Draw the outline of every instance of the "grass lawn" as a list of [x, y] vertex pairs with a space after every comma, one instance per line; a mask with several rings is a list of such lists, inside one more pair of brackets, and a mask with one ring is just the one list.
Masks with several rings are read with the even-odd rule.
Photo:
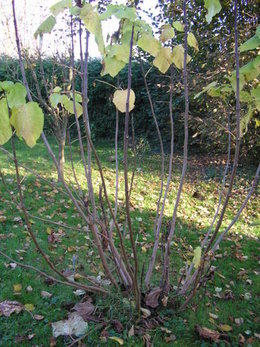
[[[176, 314], [174, 307], [170, 305], [153, 314], [162, 320], [158, 326], [144, 328], [136, 325], [135, 330], [140, 335], [129, 337], [128, 333], [134, 324], [132, 302], [126, 298], [122, 299], [115, 293], [109, 297], [100, 295], [92, 296], [99, 322], [89, 321], [89, 334], [80, 342], [80, 346], [115, 346], [120, 345], [115, 340], [100, 338], [106, 332], [106, 337], [118, 337], [124, 340], [124, 346], [175, 346], [214, 346], [214, 343], [201, 340], [194, 329], [196, 325], [223, 332], [227, 335], [218, 345], [232, 345], [260, 346], [260, 323], [259, 314], [260, 310], [259, 245], [260, 225], [259, 214], [259, 202], [254, 194], [238, 221], [221, 245], [214, 260], [215, 272], [185, 312]], [[18, 314], [14, 313], [9, 317], [0, 316], [0, 346], [61, 346], [68, 346], [73, 342], [70, 337], [60, 337], [53, 341], [51, 323], [67, 318], [69, 310], [83, 298], [75, 295], [73, 288], [51, 283], [35, 273], [21, 268], [0, 256], [0, 303], [5, 300], [15, 300], [27, 306], [28, 310], [24, 310]], [[38, 242], [59, 269], [78, 274], [90, 273], [94, 276], [103, 275], [99, 260], [85, 226], [65, 194], [53, 188], [42, 179], [37, 178], [25, 169], [21, 169], [23, 190], [25, 201]], [[223, 168], [223, 158], [202, 157], [194, 156], [189, 159], [189, 168], [179, 209], [176, 234], [172, 247], [171, 255], [173, 260], [170, 275], [176, 284], [181, 269], [193, 256], [193, 250], [200, 242], [211, 222], [217, 202]], [[0, 182], [0, 249], [13, 258], [26, 264], [31, 264], [49, 273], [49, 269], [41, 258], [29, 236], [21, 214], [16, 207], [17, 189], [15, 185], [14, 167], [12, 161], [0, 151], [0, 167], [4, 175], [9, 191]], [[153, 244], [153, 219], [156, 209], [156, 200], [160, 187], [160, 158], [156, 155], [140, 153], [137, 159], [137, 168], [131, 200], [131, 213], [141, 267], [147, 265], [144, 260], [151, 251]], [[56, 180], [56, 173], [40, 140], [32, 150], [16, 139], [18, 160], [48, 180]], [[239, 167], [231, 201], [222, 228], [229, 224], [247, 193], [254, 174], [254, 169]], [[103, 164], [109, 194], [112, 202], [114, 195], [115, 162], [110, 158], [114, 155], [113, 145], [108, 143], [97, 143], [97, 149]], [[169, 222], [179, 181], [181, 166], [181, 157], [176, 156], [174, 162], [174, 172], [164, 220], [164, 231]], [[83, 168], [79, 155], [79, 147], [73, 144], [73, 155], [79, 180], [86, 187]], [[123, 184], [122, 150], [119, 155], [120, 159], [120, 185], [119, 204], [124, 203]], [[75, 183], [69, 165], [69, 156], [66, 152], [65, 176], [71, 186]], [[161, 259], [159, 255], [154, 278], [154, 286], [158, 285], [161, 273]], [[101, 181], [94, 162], [94, 188], [98, 198], [98, 191]], [[48, 221], [66, 224], [73, 229], [45, 222], [34, 217], [44, 218]], [[125, 217], [120, 215], [120, 226], [124, 229]], [[123, 332], [116, 325], [115, 319], [123, 325]], [[56, 151], [58, 145], [51, 141]], [[130, 241], [126, 234], [126, 244]], [[47, 297], [42, 291], [50, 293]], [[5, 148], [10, 149], [9, 143]]]

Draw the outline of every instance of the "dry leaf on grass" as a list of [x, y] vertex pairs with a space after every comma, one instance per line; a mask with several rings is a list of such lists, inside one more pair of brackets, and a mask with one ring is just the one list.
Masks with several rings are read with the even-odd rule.
[[77, 312], [76, 313], [80, 316], [85, 320], [88, 320], [88, 317], [94, 312], [95, 308], [93, 304], [87, 301], [86, 302], [78, 303], [71, 309]]
[[4, 316], [8, 317], [14, 312], [18, 314], [19, 313], [23, 310], [24, 306], [18, 302], [16, 301], [12, 301], [6, 300], [0, 303], [0, 314], [4, 315]]
[[55, 338], [61, 335], [63, 336], [67, 336], [74, 335], [78, 337], [84, 335], [86, 332], [88, 328], [88, 323], [85, 322], [82, 317], [75, 312], [71, 314], [70, 313], [68, 320], [63, 320], [52, 323], [52, 329], [53, 335]]
[[201, 339], [208, 340], [212, 342], [218, 342], [220, 337], [220, 333], [218, 331], [212, 330], [208, 328], [204, 327], [199, 327], [201, 326], [196, 325], [195, 329]]
[[155, 308], [159, 306], [159, 302], [158, 302], [160, 294], [162, 290], [161, 288], [157, 287], [158, 288], [154, 288], [151, 292], [146, 295], [144, 300], [146, 305], [150, 307]]

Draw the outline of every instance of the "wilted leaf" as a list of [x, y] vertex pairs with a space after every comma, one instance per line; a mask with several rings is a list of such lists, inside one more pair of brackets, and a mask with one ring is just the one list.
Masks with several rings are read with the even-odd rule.
[[73, 308], [77, 313], [79, 315], [85, 320], [88, 320], [89, 316], [94, 312], [95, 308], [93, 304], [89, 302], [84, 302], [80, 303], [77, 303]]
[[[113, 102], [118, 110], [123, 113], [126, 112], [126, 108], [127, 94], [128, 90], [127, 89], [125, 90], [117, 90], [114, 94], [113, 98]], [[130, 92], [129, 103], [129, 112], [133, 109], [135, 105], [134, 106], [135, 98], [135, 94], [133, 90], [131, 88]]]
[[29, 147], [33, 147], [36, 143], [36, 141], [40, 136], [43, 130], [44, 118], [43, 113], [41, 109], [36, 102], [30, 102], [17, 108], [16, 107], [12, 109], [12, 113], [10, 121], [14, 127], [18, 136], [23, 137], [25, 141]]
[[3, 99], [0, 99], [0, 145], [2, 145], [6, 143], [11, 137], [12, 135], [12, 131], [10, 123], [9, 118], [7, 103], [5, 98], [1, 98]]
[[61, 335], [63, 336], [67, 336], [74, 335], [78, 337], [85, 334], [88, 328], [88, 323], [85, 322], [81, 316], [76, 313], [72, 313], [71, 315], [70, 313], [68, 320], [63, 320], [53, 323], [52, 324], [52, 329], [53, 335], [55, 338]]
[[184, 32], [184, 25], [179, 21], [174, 21], [176, 22], [172, 22], [174, 23], [172, 24], [175, 29], [180, 32]]
[[156, 66], [162, 73], [166, 73], [170, 66], [173, 61], [171, 51], [172, 50], [168, 47], [162, 47], [153, 62], [154, 66]]
[[118, 337], [108, 337], [109, 339], [114, 341], [118, 342], [119, 345], [123, 345], [124, 344], [124, 340]]
[[146, 318], [150, 316], [151, 315], [151, 311], [147, 309], [141, 307], [141, 311], [143, 315], [142, 314], [143, 318]]
[[160, 39], [163, 43], [164, 42], [175, 37], [175, 32], [173, 28], [170, 24], [166, 24], [161, 27], [161, 30]]
[[140, 39], [139, 39], [137, 44], [141, 49], [155, 57], [158, 53], [161, 47], [161, 45], [159, 41], [151, 35], [144, 33]]
[[216, 14], [220, 12], [222, 7], [219, 1], [220, 0], [204, 0], [204, 6], [207, 10], [208, 12], [206, 16], [206, 19], [208, 23], [211, 23], [212, 19]]
[[217, 331], [209, 329], [205, 327], [201, 327], [197, 325], [196, 325], [195, 329], [201, 339], [210, 340], [212, 342], [217, 342], [219, 341], [220, 333]]
[[46, 291], [41, 291], [41, 296], [44, 298], [48, 298], [52, 297], [52, 294]]
[[135, 335], [134, 326], [133, 324], [132, 326], [128, 332], [128, 337], [131, 337]]
[[16, 301], [12, 301], [6, 300], [2, 302], [0, 302], [0, 314], [4, 315], [4, 316], [8, 317], [14, 312], [18, 314], [19, 313], [24, 309], [23, 305]]
[[35, 320], [40, 321], [44, 319], [44, 316], [36, 314], [33, 316]]
[[146, 295], [144, 300], [146, 305], [151, 307], [154, 308], [158, 307], [159, 303], [158, 301], [161, 293], [162, 289], [158, 287], [159, 288], [154, 288], [150, 293]]
[[199, 267], [201, 258], [201, 246], [200, 248], [199, 246], [195, 248], [194, 252], [194, 256], [192, 261], [194, 265], [195, 268], [197, 269]]
[[[184, 67], [184, 49], [182, 45], [178, 45], [173, 48], [172, 56], [172, 60], [176, 67], [180, 69], [183, 69]], [[186, 61], [187, 65], [191, 59], [191, 58], [187, 53], [187, 57]]]
[[54, 16], [52, 15], [45, 20], [44, 21], [38, 28], [35, 33], [34, 36], [36, 38], [39, 36], [37, 35], [41, 35], [45, 33], [50, 33], [55, 25], [56, 24], [56, 20]]

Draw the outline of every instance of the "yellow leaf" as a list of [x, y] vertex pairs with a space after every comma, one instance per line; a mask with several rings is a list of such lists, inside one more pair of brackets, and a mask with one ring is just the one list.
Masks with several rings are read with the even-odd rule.
[[[182, 45], [178, 45], [173, 48], [172, 57], [173, 62], [177, 68], [182, 69], [183, 69], [184, 65], [184, 49]], [[187, 53], [187, 61], [186, 59], [187, 65], [191, 59], [191, 58]]]
[[175, 32], [173, 27], [169, 24], [164, 24], [166, 25], [163, 25], [161, 29], [160, 39], [163, 43], [164, 42], [175, 37]]
[[0, 101], [0, 145], [2, 145], [5, 143], [10, 139], [12, 135], [12, 131], [11, 126], [9, 120], [8, 108], [7, 105], [6, 98], [2, 98]]
[[199, 246], [195, 248], [194, 252], [194, 256], [192, 261], [194, 265], [195, 268], [197, 269], [199, 267], [201, 258], [201, 246], [200, 248]]
[[187, 38], [188, 44], [189, 46], [194, 48], [197, 51], [199, 51], [198, 44], [197, 40], [193, 33], [189, 33]]
[[147, 251], [146, 247], [144, 246], [141, 247], [142, 253], [146, 253]]
[[33, 311], [35, 308], [36, 307], [32, 304], [25, 304], [24, 306], [26, 310], [31, 311]]
[[107, 337], [111, 340], [113, 340], [119, 343], [119, 345], [123, 345], [124, 344], [124, 340], [118, 337]]
[[52, 232], [51, 228], [49, 227], [48, 226], [46, 230], [47, 234], [49, 234], [49, 236]]
[[232, 331], [232, 327], [226, 324], [223, 324], [218, 327], [223, 331], [226, 332]]
[[[126, 108], [127, 94], [128, 90], [127, 89], [125, 90], [117, 90], [114, 94], [113, 98], [113, 102], [118, 110], [123, 113], [126, 112]], [[131, 88], [130, 92], [129, 103], [129, 112], [133, 109], [135, 105], [134, 106], [135, 98], [135, 94], [133, 90]]]
[[184, 32], [184, 25], [179, 21], [174, 21], [176, 22], [172, 22], [174, 23], [172, 24], [175, 29], [180, 32]]
[[15, 284], [14, 283], [13, 288], [15, 294], [21, 293], [22, 287], [22, 285], [20, 284]]
[[144, 33], [140, 39], [139, 39], [137, 44], [141, 49], [155, 57], [158, 53], [161, 47], [161, 45], [159, 41], [151, 35], [146, 33]]
[[153, 63], [162, 73], [166, 73], [166, 72], [170, 66], [173, 60], [172, 61], [171, 49], [167, 47], [162, 47], [164, 48], [161, 48], [158, 54], [154, 60]]
[[103, 76], [107, 74], [110, 74], [111, 77], [115, 77], [124, 67], [126, 65], [125, 62], [119, 60], [114, 57], [113, 58], [108, 56], [106, 56], [102, 62], [103, 68], [101, 74]]

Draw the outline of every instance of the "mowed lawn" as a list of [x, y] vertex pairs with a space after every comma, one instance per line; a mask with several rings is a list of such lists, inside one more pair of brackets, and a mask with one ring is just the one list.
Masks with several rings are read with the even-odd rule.
[[[215, 271], [185, 312], [176, 313], [176, 306], [169, 305], [151, 314], [161, 323], [145, 326], [134, 320], [133, 302], [115, 293], [108, 297], [100, 295], [90, 295], [98, 320], [89, 322], [88, 335], [80, 342], [82, 346], [117, 346], [118, 342], [108, 337], [120, 337], [126, 346], [143, 346], [148, 341], [155, 346], [211, 346], [215, 343], [201, 340], [196, 332], [195, 326], [205, 327], [221, 332], [220, 346], [238, 346], [243, 343], [248, 346], [259, 346], [260, 323], [259, 241], [260, 228], [259, 198], [256, 193], [251, 199], [238, 221], [221, 245], [214, 260]], [[57, 176], [53, 166], [41, 141], [31, 150], [20, 141], [16, 140], [18, 162], [38, 173], [38, 178], [25, 168], [21, 168], [22, 186], [26, 205], [35, 234], [39, 243], [59, 270], [76, 275], [77, 281], [83, 281], [84, 274], [104, 278], [98, 256], [93, 246], [91, 235], [61, 187], [54, 189], [47, 181], [56, 182]], [[66, 318], [74, 305], [85, 298], [74, 294], [75, 289], [53, 283], [32, 271], [22, 269], [0, 255], [0, 301], [15, 300], [28, 307], [18, 314], [14, 313], [9, 317], [0, 316], [0, 346], [55, 346], [68, 346], [74, 342], [70, 337], [60, 337], [53, 341], [51, 323]], [[171, 249], [172, 265], [170, 271], [171, 280], [176, 286], [182, 266], [192, 260], [194, 248], [199, 245], [212, 220], [218, 200], [225, 160], [224, 156], [216, 157], [190, 156], [188, 170], [178, 214], [176, 235]], [[139, 151], [136, 160], [135, 179], [131, 196], [131, 214], [140, 263], [140, 278], [142, 267], [146, 271], [147, 261], [153, 245], [153, 222], [156, 210], [156, 203], [160, 188], [160, 157], [156, 154]], [[0, 249], [14, 259], [25, 264], [30, 264], [52, 275], [37, 251], [26, 229], [22, 214], [17, 208], [18, 191], [15, 182], [14, 166], [10, 157], [0, 151], [0, 167], [5, 179], [6, 186], [0, 182]], [[254, 167], [242, 166], [238, 170], [238, 175], [222, 229], [230, 223], [247, 194], [254, 176]], [[112, 142], [97, 143], [97, 151], [102, 161], [110, 199], [114, 200], [115, 172], [114, 150]], [[179, 182], [182, 158], [180, 154], [174, 157], [174, 170], [163, 225], [163, 233], [167, 231]], [[73, 143], [74, 164], [82, 190], [86, 192], [86, 181], [78, 145]], [[123, 157], [121, 145], [119, 154], [120, 170], [119, 208], [124, 206]], [[69, 153], [67, 149], [65, 175], [70, 186], [76, 188], [69, 162]], [[93, 159], [93, 179], [97, 202], [101, 181]], [[153, 286], [158, 286], [162, 268], [160, 250], [155, 269]], [[121, 211], [119, 223], [125, 238], [125, 243], [129, 247], [129, 238], [125, 231], [125, 215]], [[130, 150], [130, 178], [134, 162], [133, 154]], [[137, 334], [129, 336], [132, 326]], [[119, 321], [124, 329], [119, 329], [115, 321]], [[57, 152], [57, 144], [51, 139], [52, 144]], [[3, 147], [11, 150], [10, 144]]]

